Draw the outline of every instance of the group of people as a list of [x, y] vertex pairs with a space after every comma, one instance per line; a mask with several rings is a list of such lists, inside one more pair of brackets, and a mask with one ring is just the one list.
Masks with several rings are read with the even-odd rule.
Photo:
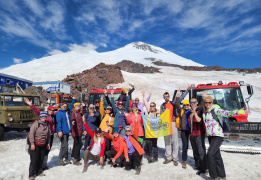
[[[146, 144], [147, 146], [148, 162], [153, 163], [158, 161], [158, 149], [157, 142], [158, 138], [147, 138], [144, 131], [142, 115], [144, 115], [143, 107], [145, 107], [148, 117], [157, 117], [168, 109], [170, 114], [169, 122], [172, 126], [172, 135], [164, 136], [166, 160], [162, 164], [167, 164], [171, 162], [177, 167], [179, 163], [178, 154], [179, 149], [178, 140], [178, 129], [181, 129], [182, 151], [182, 168], [186, 169], [187, 165], [187, 154], [189, 139], [193, 150], [193, 154], [198, 175], [208, 173], [212, 179], [226, 179], [225, 167], [219, 150], [224, 138], [224, 132], [218, 118], [233, 116], [249, 112], [242, 110], [226, 111], [213, 104], [213, 99], [204, 92], [202, 102], [198, 103], [196, 97], [186, 101], [185, 98], [191, 88], [189, 85], [187, 91], [181, 94], [181, 90], [178, 90], [176, 98], [171, 102], [168, 91], [163, 94], [164, 103], [160, 106], [160, 110], [156, 110], [156, 103], [150, 101], [151, 94], [146, 98], [145, 93], [142, 91], [143, 103], [136, 97], [134, 102], [130, 104], [130, 93], [134, 92], [135, 86], [130, 92], [126, 88], [122, 88], [122, 92], [118, 100], [114, 99], [114, 91], [111, 89], [111, 99], [109, 98], [106, 90], [104, 90], [104, 96], [107, 102], [108, 106], [104, 109], [104, 98], [102, 97], [93, 104], [89, 104], [87, 109], [85, 104], [76, 102], [75, 95], [69, 108], [66, 102], [62, 103], [61, 109], [54, 114], [54, 107], [50, 106], [47, 108], [47, 112], [38, 110], [28, 99], [26, 102], [35, 113], [39, 116], [39, 120], [35, 121], [30, 129], [29, 136], [29, 151], [30, 155], [29, 178], [31, 180], [38, 176], [44, 176], [43, 170], [48, 169], [47, 164], [48, 154], [52, 146], [54, 134], [56, 131], [61, 143], [58, 166], [63, 166], [71, 163], [68, 156], [68, 141], [70, 132], [74, 140], [71, 158], [74, 165], [81, 165], [81, 161], [80, 153], [82, 146], [82, 137], [84, 134], [85, 138], [83, 161], [83, 173], [87, 172], [89, 160], [97, 160], [97, 164], [103, 166], [106, 162], [114, 167], [125, 167], [125, 169], [135, 169], [137, 176], [141, 171], [141, 164]], [[209, 143], [208, 151], [206, 153], [205, 140], [205, 135], [207, 135]], [[183, 100], [183, 106], [180, 105]]]

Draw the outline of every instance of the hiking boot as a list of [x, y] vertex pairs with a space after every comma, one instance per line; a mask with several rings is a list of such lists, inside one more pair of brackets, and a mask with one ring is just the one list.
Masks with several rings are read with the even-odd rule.
[[35, 180], [35, 177], [31, 176], [33, 177], [29, 177], [29, 180]]
[[182, 166], [182, 168], [186, 169], [187, 167], [186, 161], [183, 161]]
[[113, 164], [114, 169], [115, 168], [119, 166], [115, 163], [116, 164]]
[[195, 160], [195, 168], [199, 168], [200, 166], [200, 164], [198, 160]]
[[84, 167], [82, 173], [85, 173], [86, 172], [88, 168], [88, 164], [84, 165]]
[[71, 164], [70, 160], [67, 158], [65, 158], [65, 163], [64, 161], [65, 165], [70, 164]]
[[58, 166], [64, 166], [65, 164], [63, 160], [63, 158], [59, 158], [59, 161]]
[[48, 164], [43, 164], [42, 166], [42, 170], [46, 170], [49, 169], [47, 165]]
[[80, 161], [75, 160], [73, 163], [73, 164], [78, 166], [82, 164]]
[[153, 163], [158, 161], [158, 159], [154, 159], [154, 157], [151, 161], [151, 162], [148, 163]]
[[140, 175], [141, 169], [140, 165], [139, 167], [138, 165], [135, 169], [136, 171], [135, 175]]
[[167, 164], [171, 162], [173, 160], [170, 160], [166, 159], [163, 163], [163, 164]]
[[176, 166], [178, 166], [178, 161], [173, 161], [173, 164]]
[[226, 180], [226, 177], [218, 177], [216, 178], [214, 179], [216, 180]]
[[208, 175], [208, 170], [201, 170], [196, 173], [198, 175], [205, 174], [203, 175]]
[[152, 155], [151, 157], [150, 155], [148, 158], [148, 163], [151, 163], [153, 159]]
[[37, 175], [38, 176], [42, 177], [40, 176], [46, 176], [43, 172]]

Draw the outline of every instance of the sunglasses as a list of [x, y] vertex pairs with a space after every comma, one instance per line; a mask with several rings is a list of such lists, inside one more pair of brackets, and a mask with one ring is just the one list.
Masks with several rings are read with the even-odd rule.
[[138, 101], [140, 100], [136, 100], [134, 101]]
[[188, 104], [184, 104], [183, 106], [190, 106]]
[[152, 107], [156, 107], [154, 106], [149, 106]]
[[113, 109], [108, 108], [105, 110], [110, 110], [111, 111]]
[[118, 104], [118, 106], [124, 106], [122, 104]]
[[65, 108], [67, 108], [67, 106], [62, 106]]
[[136, 106], [132, 106], [132, 108], [138, 108]]
[[125, 130], [125, 132], [131, 132], [131, 130]]
[[169, 96], [164, 96], [164, 98], [169, 98]]
[[82, 105], [76, 105], [76, 107], [80, 107]]
[[49, 111], [55, 111], [53, 109], [49, 109]]
[[198, 102], [189, 102], [192, 104], [196, 104]]
[[89, 109], [94, 109], [94, 107], [90, 107]]
[[40, 116], [40, 118], [46, 118], [48, 116]]
[[212, 102], [203, 102], [206, 104], [212, 104]]

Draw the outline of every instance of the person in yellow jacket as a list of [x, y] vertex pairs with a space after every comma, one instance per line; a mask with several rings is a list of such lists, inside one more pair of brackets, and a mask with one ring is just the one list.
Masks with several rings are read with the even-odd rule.
[[[113, 130], [114, 119], [112, 111], [112, 107], [110, 106], [107, 107], [105, 111], [104, 108], [104, 103], [103, 96], [101, 96], [100, 105], [100, 109], [99, 107], [101, 118], [102, 119], [99, 128], [100, 126], [100, 128], [104, 133], [105, 129], [109, 128], [109, 133], [112, 134]], [[109, 139], [106, 137], [105, 136], [106, 140], [106, 145], [105, 152], [111, 150], [111, 139]]]

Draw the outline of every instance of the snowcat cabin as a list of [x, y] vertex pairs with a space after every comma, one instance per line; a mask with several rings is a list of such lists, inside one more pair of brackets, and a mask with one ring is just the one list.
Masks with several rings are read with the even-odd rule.
[[[245, 104], [240, 86], [237, 82], [231, 82], [227, 84], [224, 84], [220, 81], [219, 83], [207, 84], [200, 84], [192, 89], [192, 97], [195, 97], [198, 101], [200, 103], [202, 99], [202, 95], [204, 91], [207, 91], [207, 95], [211, 96], [213, 98], [214, 104], [215, 104], [219, 105], [222, 109], [230, 111], [235, 110], [239, 110], [247, 106]], [[245, 115], [238, 115], [240, 116], [231, 117], [230, 120], [236, 122], [248, 122], [247, 117], [249, 116]]]
[[[88, 101], [88, 105], [91, 104], [95, 104], [95, 100], [99, 100], [100, 101], [101, 96], [103, 96], [104, 102], [104, 107], [105, 109], [108, 105], [107, 100], [106, 102], [105, 96], [103, 90], [104, 89], [100, 89], [94, 88], [92, 89], [91, 89]], [[118, 88], [114, 89], [106, 89], [107, 93], [108, 96], [111, 101], [111, 90], [114, 90], [114, 100], [117, 100], [121, 94], [121, 88]], [[131, 95], [130, 97], [130, 107], [131, 105]]]
[[63, 102], [67, 102], [70, 107], [71, 101], [72, 103], [72, 99], [71, 95], [57, 94], [54, 95], [53, 94], [50, 100], [50, 106], [52, 106], [56, 109], [54, 110], [58, 110], [62, 104]]

